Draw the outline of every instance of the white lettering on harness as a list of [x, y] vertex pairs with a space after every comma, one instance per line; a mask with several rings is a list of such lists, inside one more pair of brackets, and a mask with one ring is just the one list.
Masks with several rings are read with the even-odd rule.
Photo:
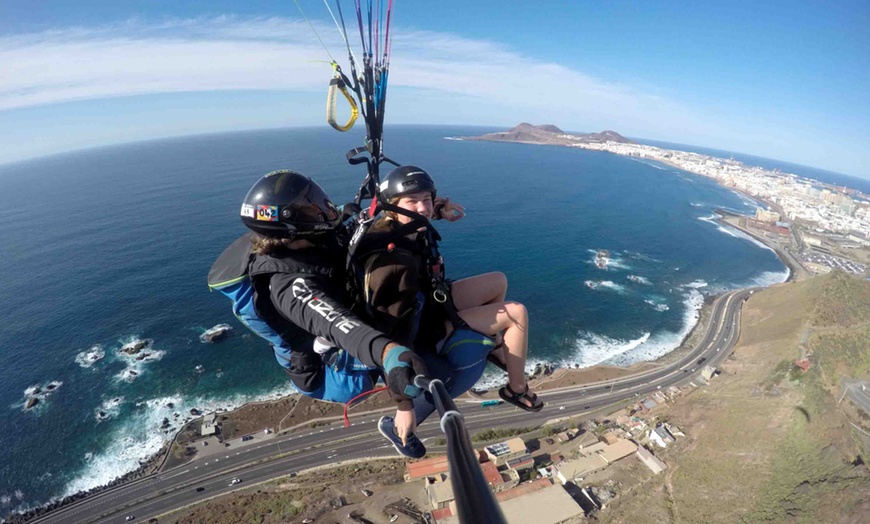
[[338, 310], [331, 304], [319, 298], [315, 297], [303, 278], [298, 278], [291, 284], [291, 290], [295, 298], [301, 301], [327, 320], [331, 324], [335, 324], [335, 327], [346, 334], [359, 325], [359, 323], [348, 319], [343, 316], [342, 312]]

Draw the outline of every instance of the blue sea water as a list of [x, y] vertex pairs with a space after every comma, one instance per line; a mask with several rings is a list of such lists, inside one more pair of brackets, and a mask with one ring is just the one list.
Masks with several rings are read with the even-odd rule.
[[[362, 169], [345, 164], [344, 152], [362, 142], [361, 133], [342, 134], [319, 128], [262, 131], [176, 138], [89, 150], [0, 166], [0, 369], [5, 377], [0, 386], [0, 512], [26, 508], [110, 481], [159, 449], [172, 433], [159, 428], [164, 416], [177, 428], [191, 409], [229, 408], [250, 400], [290, 393], [291, 389], [265, 343], [246, 333], [232, 316], [227, 299], [206, 289], [206, 273], [217, 254], [244, 230], [237, 216], [241, 199], [258, 177], [275, 168], [294, 168], [316, 179], [336, 201], [348, 201], [361, 183]], [[678, 345], [695, 321], [704, 294], [783, 281], [788, 273], [772, 251], [712, 220], [717, 206], [752, 213], [756, 204], [706, 179], [668, 167], [600, 152], [531, 145], [448, 140], [444, 137], [481, 134], [481, 128], [395, 126], [386, 129], [388, 155], [398, 161], [422, 165], [434, 175], [441, 193], [465, 205], [468, 217], [456, 223], [438, 223], [449, 277], [457, 278], [491, 270], [504, 270], [510, 280], [509, 298], [523, 302], [531, 312], [530, 359], [567, 365], [624, 364], [657, 358]], [[136, 338], [153, 339], [149, 361], [137, 361], [117, 355], [118, 347]], [[26, 389], [55, 381], [62, 383], [33, 410], [23, 411]], [[235, 326], [230, 338], [217, 344], [200, 343], [199, 334], [219, 322]], [[605, 271], [592, 263], [599, 249], [607, 249], [614, 260]], [[89, 350], [106, 356], [92, 365], [83, 359]]]

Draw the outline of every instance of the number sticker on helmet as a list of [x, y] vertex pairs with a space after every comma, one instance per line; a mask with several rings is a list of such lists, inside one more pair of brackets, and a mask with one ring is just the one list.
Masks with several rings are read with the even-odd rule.
[[243, 217], [251, 218], [255, 218], [255, 211], [253, 206], [246, 204], [242, 204], [240, 215]]
[[257, 208], [257, 215], [256, 219], [259, 221], [263, 221], [278, 222], [278, 206], [258, 205]]

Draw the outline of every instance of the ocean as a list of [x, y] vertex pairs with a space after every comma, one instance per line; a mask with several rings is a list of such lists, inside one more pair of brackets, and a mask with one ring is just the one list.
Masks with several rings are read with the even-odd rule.
[[[134, 468], [173, 435], [160, 427], [165, 416], [176, 429], [196, 409], [232, 408], [247, 401], [289, 394], [292, 389], [265, 342], [247, 333], [231, 314], [229, 301], [206, 288], [207, 269], [222, 249], [244, 231], [237, 215], [242, 198], [259, 176], [277, 168], [293, 168], [316, 179], [337, 202], [350, 201], [362, 181], [363, 169], [345, 164], [344, 152], [362, 143], [362, 130], [343, 135], [325, 127], [255, 131], [168, 139], [87, 150], [0, 166], [0, 304], [4, 313], [0, 331], [0, 422], [0, 513], [24, 509], [104, 483]], [[677, 346], [694, 324], [704, 296], [743, 286], [767, 285], [785, 280], [788, 271], [769, 248], [713, 220], [715, 207], [753, 213], [758, 204], [707, 179], [666, 166], [598, 152], [556, 147], [450, 140], [444, 138], [492, 131], [484, 128], [389, 126], [385, 152], [398, 162], [419, 164], [433, 174], [441, 194], [465, 205], [468, 216], [457, 223], [438, 223], [448, 276], [454, 279], [496, 269], [508, 274], [509, 298], [526, 304], [530, 314], [530, 365], [544, 361], [562, 365], [627, 364], [657, 358]], [[119, 347], [137, 338], [153, 340], [145, 361], [117, 354]], [[201, 343], [199, 335], [220, 322], [235, 327], [228, 339], [214, 344]], [[613, 261], [605, 271], [594, 266], [595, 253], [607, 249]], [[25, 398], [39, 387], [37, 407], [24, 411]]]

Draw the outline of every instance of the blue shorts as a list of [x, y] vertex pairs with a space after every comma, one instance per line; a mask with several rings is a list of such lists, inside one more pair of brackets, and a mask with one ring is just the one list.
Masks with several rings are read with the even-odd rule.
[[[494, 349], [495, 345], [492, 339], [480, 333], [468, 328], [462, 328], [454, 331], [441, 345], [438, 355], [430, 354], [424, 355], [431, 377], [441, 379], [453, 399], [470, 390], [480, 379], [486, 367], [488, 354]], [[435, 411], [434, 401], [428, 391], [414, 399], [414, 408], [417, 424], [421, 424], [425, 419]]]
[[310, 392], [306, 392], [296, 389], [303, 395], [322, 401], [345, 404], [355, 397], [374, 388], [374, 382], [372, 376], [375, 369], [367, 366], [346, 351], [339, 350], [333, 364], [325, 367], [325, 375], [324, 380], [320, 387]]

